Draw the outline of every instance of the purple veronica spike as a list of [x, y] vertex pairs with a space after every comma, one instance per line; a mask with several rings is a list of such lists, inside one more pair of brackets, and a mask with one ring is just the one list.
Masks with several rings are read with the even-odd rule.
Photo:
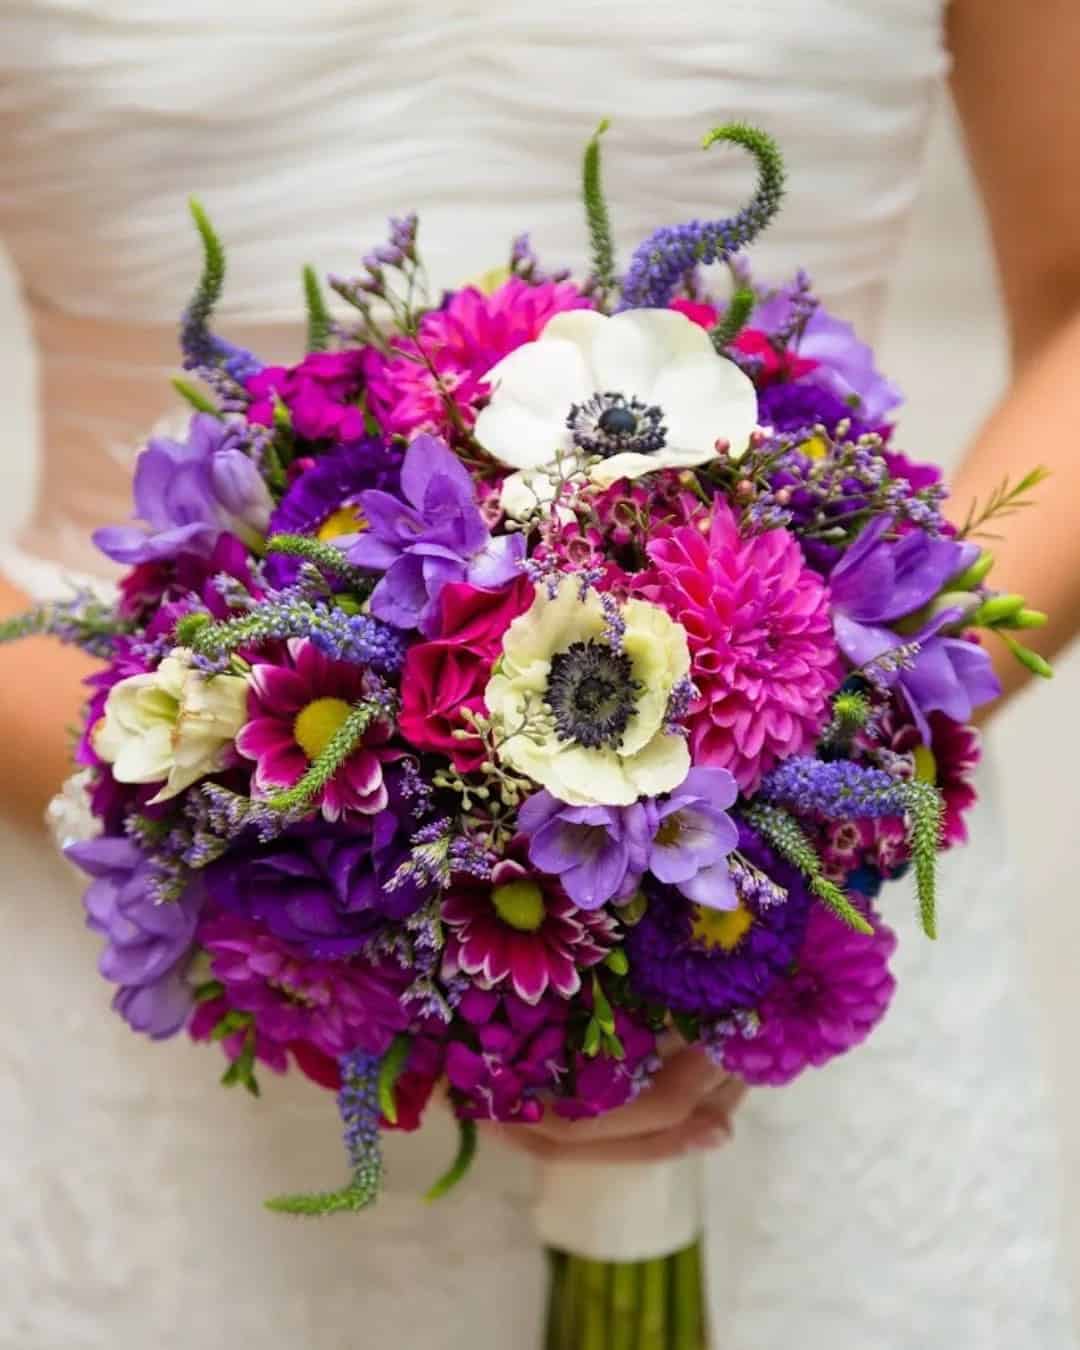
[[369, 527], [349, 549], [349, 560], [359, 567], [385, 572], [371, 596], [371, 613], [395, 627], [432, 632], [437, 619], [437, 598], [446, 583], [463, 581], [494, 589], [515, 578], [525, 554], [525, 538], [519, 534], [492, 538], [477, 504], [473, 483], [463, 463], [441, 440], [421, 434], [408, 447], [401, 470], [401, 490], [405, 500], [378, 489], [362, 492], [358, 502]]

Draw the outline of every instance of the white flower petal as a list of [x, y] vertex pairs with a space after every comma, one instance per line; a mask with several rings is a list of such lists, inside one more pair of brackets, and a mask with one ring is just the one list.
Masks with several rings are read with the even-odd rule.
[[711, 351], [705, 355], [684, 357], [672, 363], [662, 372], [653, 390], [653, 400], [663, 411], [668, 435], [663, 454], [678, 452], [703, 455], [698, 460], [680, 459], [681, 464], [705, 463], [715, 455], [715, 442], [722, 437], [730, 443], [728, 455], [733, 461], [744, 455], [757, 422], [757, 396], [751, 379], [732, 362]]
[[673, 790], [683, 782], [690, 770], [691, 764], [690, 752], [685, 738], [677, 734], [656, 736], [639, 753], [624, 760], [624, 768], [634, 787], [636, 793], [645, 796], [653, 796]]
[[586, 398], [591, 391], [591, 379], [580, 348], [571, 341], [556, 339], [528, 343], [514, 350], [484, 376], [492, 390], [491, 402], [478, 416], [475, 427], [476, 438], [494, 457], [514, 468], [535, 468], [554, 460], [559, 450], [568, 448], [571, 442], [564, 421], [571, 405]]
[[572, 805], [630, 805], [637, 799], [638, 791], [625, 769], [627, 762], [614, 752], [571, 746], [550, 758], [539, 768], [542, 776], [537, 779], [555, 796]]
[[590, 309], [578, 309], [560, 312], [551, 318], [537, 340], [544, 343], [553, 339], [567, 340], [577, 345], [588, 366], [592, 346], [597, 337], [611, 321], [607, 316]]
[[609, 487], [621, 479], [637, 479], [645, 474], [670, 466], [665, 461], [663, 452], [651, 455], [634, 452], [624, 452], [612, 456], [599, 462], [590, 470], [589, 477], [593, 483], [603, 488]]
[[616, 392], [628, 397], [637, 397], [647, 404], [658, 402], [654, 395], [655, 385], [666, 365], [685, 356], [712, 354], [711, 340], [703, 329], [677, 311], [662, 309], [628, 310], [610, 318], [593, 340], [590, 359], [596, 392]]
[[166, 778], [173, 764], [173, 752], [170, 727], [162, 724], [157, 724], [146, 729], [140, 734], [125, 740], [112, 764], [113, 775], [118, 782], [133, 784], [152, 783]]

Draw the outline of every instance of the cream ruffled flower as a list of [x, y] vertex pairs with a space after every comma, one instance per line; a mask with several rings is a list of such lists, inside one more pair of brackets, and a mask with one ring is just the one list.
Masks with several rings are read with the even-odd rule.
[[190, 665], [190, 654], [180, 647], [164, 659], [156, 671], [123, 679], [110, 690], [103, 715], [92, 733], [94, 751], [111, 766], [114, 777], [120, 782], [141, 784], [165, 781], [153, 802], [168, 801], [200, 778], [225, 768], [226, 751], [247, 719], [248, 682], [244, 678], [228, 675], [207, 676]]
[[479, 413], [474, 431], [479, 442], [499, 461], [519, 471], [504, 485], [503, 506], [511, 515], [520, 515], [553, 496], [552, 467], [577, 468], [586, 456], [604, 456], [590, 471], [591, 480], [603, 487], [659, 469], [696, 467], [717, 456], [717, 442], [727, 442], [729, 458], [737, 459], [745, 452], [757, 420], [757, 397], [751, 380], [733, 363], [717, 354], [708, 333], [677, 310], [635, 308], [610, 317], [584, 308], [554, 315], [538, 339], [514, 350], [484, 376], [493, 389], [490, 404]]
[[671, 691], [689, 676], [690, 658], [685, 631], [663, 610], [643, 600], [631, 600], [618, 609], [626, 629], [617, 648], [610, 642], [607, 619], [598, 593], [591, 589], [581, 599], [579, 578], [566, 577], [553, 599], [542, 585], [531, 608], [512, 623], [504, 638], [502, 656], [485, 691], [485, 701], [503, 741], [498, 753], [504, 763], [539, 783], [561, 800], [574, 805], [628, 805], [641, 796], [668, 792], [682, 782], [691, 766], [685, 737], [664, 729]]

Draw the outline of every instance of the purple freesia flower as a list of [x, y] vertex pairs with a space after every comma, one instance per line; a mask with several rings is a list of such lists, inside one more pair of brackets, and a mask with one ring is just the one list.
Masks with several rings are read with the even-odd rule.
[[883, 674], [885, 681], [896, 685], [904, 695], [925, 743], [931, 740], [927, 716], [936, 710], [961, 723], [969, 720], [975, 708], [999, 695], [1001, 689], [986, 652], [979, 645], [943, 631], [963, 620], [962, 608], [947, 608], [929, 618], [920, 630], [900, 636], [887, 625], [921, 609], [974, 561], [980, 551], [977, 545], [952, 539], [932, 539], [918, 530], [891, 541], [883, 538], [893, 521], [884, 518], [871, 522], [836, 566], [830, 578], [834, 628], [839, 646], [854, 667], [863, 667], [908, 644], [916, 650], [911, 662]]
[[94, 532], [94, 543], [110, 559], [127, 565], [169, 559], [186, 552], [209, 556], [222, 532], [229, 531], [251, 546], [265, 531], [274, 505], [269, 490], [245, 448], [246, 432], [240, 424], [226, 422], [210, 414], [199, 413], [192, 417], [186, 442], [162, 437], [152, 439], [138, 457], [134, 477], [135, 514], [147, 526], [127, 525], [106, 527]]
[[[870, 423], [880, 422], [888, 412], [902, 402], [901, 392], [875, 369], [872, 349], [859, 340], [851, 324], [832, 315], [818, 304], [809, 318], [798, 343], [798, 355], [819, 363], [804, 379], [828, 390], [849, 404], [859, 417]], [[783, 329], [792, 317], [792, 305], [802, 293], [796, 286], [779, 289], [759, 304], [751, 316], [749, 327], [771, 333]]]
[[719, 909], [735, 909], [737, 901], [726, 860], [738, 843], [738, 830], [727, 811], [738, 796], [734, 778], [725, 768], [692, 768], [681, 786], [665, 797], [640, 801], [628, 806], [568, 806], [545, 790], [533, 794], [519, 809], [519, 828], [530, 837], [529, 859], [539, 870], [558, 876], [568, 896], [583, 910], [596, 910], [607, 902], [628, 899], [648, 871], [697, 903]]
[[427, 434], [415, 437], [406, 452], [401, 471], [401, 490], [405, 500], [375, 488], [361, 493], [358, 501], [368, 527], [347, 552], [354, 565], [385, 573], [371, 595], [371, 613], [397, 628], [418, 628], [429, 636], [438, 621], [437, 601], [444, 584], [464, 581], [482, 588], [496, 589], [514, 578], [525, 555], [525, 539], [520, 533], [493, 539], [477, 504], [473, 483], [464, 465], [443, 442]]
[[193, 992], [184, 975], [192, 948], [202, 899], [200, 890], [189, 887], [178, 901], [157, 901], [151, 884], [154, 879], [153, 864], [130, 838], [105, 835], [68, 846], [66, 856], [93, 879], [84, 896], [88, 926], [107, 940], [98, 962], [101, 975], [119, 986], [112, 1005], [135, 1030], [160, 1040], [182, 1029], [194, 1004]]

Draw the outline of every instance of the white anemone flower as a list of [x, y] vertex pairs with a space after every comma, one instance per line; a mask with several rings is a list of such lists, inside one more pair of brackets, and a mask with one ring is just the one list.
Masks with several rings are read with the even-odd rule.
[[512, 623], [503, 638], [502, 653], [483, 698], [500, 735], [498, 755], [504, 763], [537, 782], [562, 801], [575, 805], [624, 805], [674, 789], [684, 780], [691, 766], [686, 739], [666, 724], [671, 694], [689, 678], [690, 660], [686, 631], [656, 604], [634, 598], [619, 607], [621, 634], [618, 647], [612, 647], [608, 617], [599, 594], [591, 588], [582, 596], [578, 577], [564, 577], [553, 597], [539, 584], [533, 606]]
[[170, 800], [201, 777], [224, 769], [234, 738], [247, 719], [247, 679], [223, 674], [208, 676], [192, 667], [188, 651], [178, 647], [152, 672], [123, 679], [109, 691], [103, 716], [92, 731], [93, 749], [110, 766], [117, 781], [132, 784], [165, 783], [151, 802]]
[[591, 481], [603, 487], [656, 470], [694, 468], [710, 461], [724, 445], [729, 458], [738, 459], [746, 450], [757, 419], [757, 397], [751, 380], [732, 362], [717, 354], [707, 332], [680, 312], [667, 309], [632, 309], [610, 317], [590, 310], [567, 311], [554, 316], [537, 339], [514, 350], [484, 375], [492, 390], [491, 401], [476, 418], [476, 439], [500, 462], [516, 470], [504, 486], [503, 507], [518, 516], [553, 496], [556, 484], [590, 457], [603, 456], [590, 470]]

